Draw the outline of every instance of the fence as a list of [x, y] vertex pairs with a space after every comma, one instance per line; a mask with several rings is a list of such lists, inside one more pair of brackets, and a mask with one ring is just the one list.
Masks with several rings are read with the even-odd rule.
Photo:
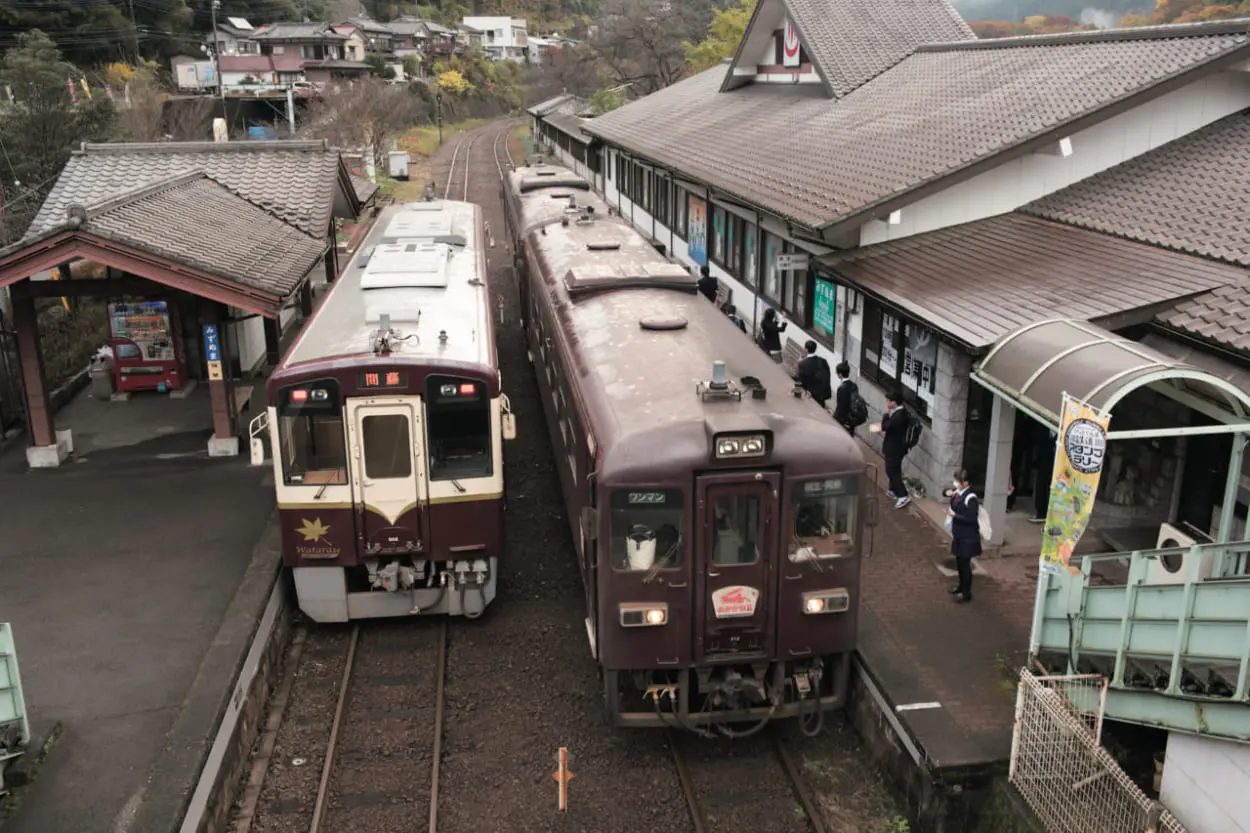
[[1100, 744], [1107, 680], [1099, 675], [1037, 676], [1023, 668], [1020, 679], [1015, 730], [1010, 765], [1010, 780], [1050, 833], [1188, 833], [1183, 825], [1133, 783], [1110, 754]]

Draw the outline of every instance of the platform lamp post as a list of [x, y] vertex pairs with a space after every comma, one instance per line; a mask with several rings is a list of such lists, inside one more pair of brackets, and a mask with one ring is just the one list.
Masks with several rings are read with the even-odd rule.
[[442, 95], [441, 92], [436, 94], [436, 120], [438, 132], [438, 145], [441, 146], [443, 140], [442, 133]]

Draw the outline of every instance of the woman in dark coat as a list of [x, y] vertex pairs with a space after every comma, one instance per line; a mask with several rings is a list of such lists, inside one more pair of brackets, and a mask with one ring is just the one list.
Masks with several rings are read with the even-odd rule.
[[787, 323], [779, 324], [776, 309], [768, 308], [764, 313], [760, 326], [761, 333], [760, 346], [766, 352], [772, 354], [781, 352], [780, 333], [786, 329]]
[[951, 553], [955, 557], [958, 573], [958, 585], [950, 590], [957, 603], [971, 602], [972, 569], [971, 558], [982, 555], [982, 543], [979, 525], [979, 503], [976, 495], [971, 491], [967, 472], [961, 469], [954, 474], [954, 488], [944, 492], [950, 500], [950, 506], [947, 513], [952, 537]]

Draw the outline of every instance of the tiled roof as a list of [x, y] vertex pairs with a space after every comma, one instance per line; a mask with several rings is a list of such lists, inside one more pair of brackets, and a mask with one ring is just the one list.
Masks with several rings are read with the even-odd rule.
[[1092, 320], [1187, 298], [1241, 279], [1246, 273], [1238, 267], [1152, 247], [1026, 215], [1012, 213], [828, 256], [821, 261], [861, 288], [972, 347], [986, 347], [1023, 325], [1054, 317]]
[[261, 41], [322, 39], [327, 40], [346, 40], [346, 36], [333, 31], [327, 23], [319, 22], [312, 23], [281, 22], [268, 24], [254, 33], [252, 39]]
[[428, 37], [429, 31], [427, 22], [417, 19], [399, 19], [388, 22], [387, 26], [393, 33], [403, 35], [414, 37]]
[[369, 179], [352, 174], [350, 178], [358, 200], [361, 204], [365, 204], [379, 191], [379, 185]]
[[532, 116], [541, 117], [550, 112], [563, 103], [576, 97], [574, 95], [566, 93], [552, 97], [530, 107], [526, 112]]
[[1250, 109], [1220, 120], [1204, 128], [1029, 204], [1020, 210], [1046, 218], [1171, 249], [1250, 266]]
[[1183, 302], [1159, 314], [1157, 320], [1172, 328], [1226, 347], [1250, 353], [1250, 275], [1237, 282], [1233, 282], [1212, 291]]
[[200, 173], [173, 177], [87, 208], [88, 219], [80, 228], [84, 232], [163, 257], [280, 297], [288, 296], [324, 255], [326, 243], [302, 232]]
[[1058, 138], [1074, 121], [1220, 59], [1233, 61], [1250, 51], [1246, 21], [968, 42], [923, 48], [842, 98], [832, 101], [811, 85], [754, 84], [727, 92], [717, 92], [727, 68], [721, 65], [592, 120], [586, 131], [812, 229], [861, 219], [855, 215], [884, 210], [920, 198], [923, 188], [980, 165], [996, 165], [1007, 151], [1024, 152], [1027, 142]]
[[841, 97], [903, 60], [918, 47], [927, 43], [973, 40], [977, 37], [946, 0], [788, 0], [786, 5], [811, 59], [821, 68], [834, 95]]
[[582, 128], [587, 120], [578, 117], [574, 115], [561, 114], [549, 116], [544, 119], [545, 122], [564, 133], [580, 140], [584, 141], [588, 138]]
[[323, 142], [285, 141], [271, 142], [207, 142], [132, 144], [88, 144], [72, 155], [25, 237], [35, 237], [63, 222], [70, 204], [93, 205], [133, 189], [164, 181], [171, 176], [200, 171], [247, 200], [262, 207], [317, 239], [325, 236], [333, 210], [336, 188], [346, 175], [338, 152]]

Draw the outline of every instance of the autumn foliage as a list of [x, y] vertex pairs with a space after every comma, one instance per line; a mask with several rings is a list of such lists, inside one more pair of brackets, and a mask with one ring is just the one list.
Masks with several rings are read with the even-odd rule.
[[[1129, 27], [1178, 23], [1195, 23], [1250, 15], [1250, 0], [1222, 3], [1217, 0], [1156, 0], [1154, 11], [1148, 14], [1129, 13], [1120, 18], [1116, 25], [1120, 27]], [[1019, 22], [986, 20], [980, 21], [969, 21], [969, 25], [980, 38], [998, 38], [1091, 30], [1095, 28], [1092, 24], [1084, 24], [1064, 14], [1030, 16]]]
[[998, 38], [1092, 30], [1093, 26], [1080, 24], [1067, 15], [1058, 14], [1056, 15], [1037, 15], [1026, 17], [1022, 22], [994, 21], [972, 21], [968, 24], [980, 38]]

